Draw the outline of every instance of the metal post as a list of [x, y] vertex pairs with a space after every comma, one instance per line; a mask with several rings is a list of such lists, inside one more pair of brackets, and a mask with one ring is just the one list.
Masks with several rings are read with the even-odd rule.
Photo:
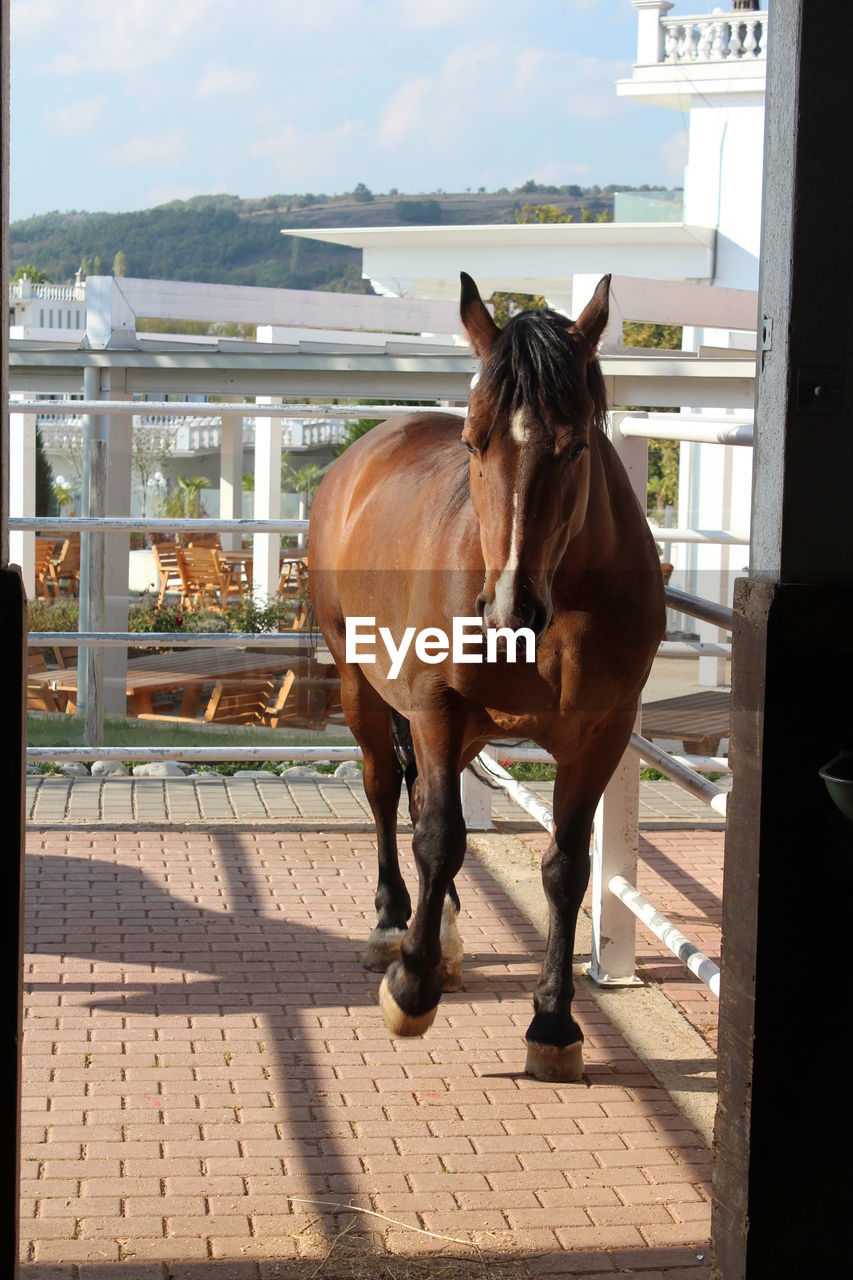
[[[461, 774], [461, 795], [464, 819], [467, 829], [473, 831], [485, 831], [493, 829], [492, 816], [492, 807], [493, 789], [487, 782], [483, 781], [471, 767], [467, 767]], [[494, 756], [493, 752], [485, 747], [480, 754]]]
[[[9, 509], [12, 516], [34, 515], [36, 511], [36, 418], [34, 414], [11, 412], [9, 419]], [[35, 554], [35, 533], [18, 531], [10, 535], [10, 560], [22, 568], [24, 585], [28, 598], [33, 600], [35, 593], [34, 564]]]
[[[219, 491], [220, 495], [220, 518], [240, 518], [242, 511], [243, 433], [243, 419], [240, 415], [223, 412], [221, 420], [220, 471]], [[225, 551], [236, 551], [240, 549], [241, 536], [236, 533], [226, 533], [221, 536], [221, 545]]]
[[[635, 974], [635, 918], [611, 893], [608, 887], [611, 877], [619, 875], [635, 885], [638, 852], [639, 806], [639, 768], [636, 755], [627, 751], [608, 784], [596, 810], [593, 829], [592, 882], [592, 934], [591, 957], [586, 973], [600, 985], [641, 985]], [[646, 438], [621, 436], [619, 424], [626, 414], [610, 414], [610, 439], [627, 472], [642, 509], [646, 510], [648, 445]], [[634, 728], [639, 729], [641, 719], [639, 706]]]
[[[254, 515], [256, 519], [278, 519], [280, 514], [281, 484], [282, 421], [280, 417], [264, 417], [256, 419], [255, 440], [255, 468]], [[261, 605], [277, 595], [280, 573], [280, 534], [255, 534], [253, 541], [253, 586], [255, 598]], [[259, 407], [270, 401], [265, 397], [258, 397]]]
[[[91, 747], [104, 745], [104, 649], [100, 647], [88, 647], [85, 651], [85, 661], [87, 694], [85, 708], [85, 744]], [[88, 623], [92, 631], [103, 631], [105, 624], [105, 533], [90, 534], [87, 607]], [[88, 486], [90, 515], [103, 514], [106, 504], [107, 464], [107, 440], [95, 439], [90, 443]]]
[[[93, 630], [89, 614], [90, 559], [95, 538], [89, 532], [81, 532], [79, 611], [79, 631], [84, 633]], [[80, 510], [83, 515], [90, 516], [89, 489], [90, 459], [95, 428], [95, 418], [88, 413], [83, 420]], [[89, 694], [88, 665], [88, 649], [80, 648], [77, 655], [78, 675], [78, 714], [85, 717]], [[83, 373], [83, 393], [85, 401], [92, 402], [98, 398], [98, 369], [86, 366]]]

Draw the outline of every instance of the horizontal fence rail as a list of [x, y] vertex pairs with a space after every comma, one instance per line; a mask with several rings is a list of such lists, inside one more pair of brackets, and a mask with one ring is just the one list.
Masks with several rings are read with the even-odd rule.
[[66, 747], [28, 747], [26, 755], [29, 761], [114, 761], [147, 762], [166, 761], [223, 763], [260, 761], [279, 762], [290, 760], [296, 762], [361, 760], [361, 750], [355, 744], [342, 746], [294, 746], [282, 744], [270, 747], [209, 746], [137, 747], [72, 746]]
[[660, 526], [649, 521], [650, 530], [657, 541], [668, 543], [690, 543], [714, 545], [749, 545], [749, 535], [727, 530], [706, 530]]
[[667, 604], [679, 611], [725, 628], [732, 629], [734, 621], [734, 615], [731, 609], [719, 603], [694, 596], [671, 587], [665, 587], [665, 595]]
[[628, 416], [621, 419], [618, 429], [624, 437], [675, 440], [696, 443], [708, 443], [752, 447], [754, 442], [754, 429], [752, 423], [735, 422], [711, 418], [703, 415], [675, 414], [650, 414], [646, 416]]
[[249, 534], [262, 533], [298, 534], [308, 532], [309, 523], [307, 519], [253, 519], [197, 517], [168, 518], [148, 517], [21, 517], [10, 517], [8, 524], [10, 531], [38, 532], [82, 532], [99, 533], [122, 532], [148, 532], [177, 533], [190, 530]]
[[[254, 633], [226, 632], [33, 632], [27, 635], [28, 644], [34, 647], [77, 646], [94, 648], [155, 647], [196, 648], [293, 648], [310, 649], [325, 643], [320, 632], [288, 632]], [[58, 679], [63, 674], [60, 667], [56, 672]]]
[[677, 783], [684, 789], [709, 805], [716, 812], [725, 817], [728, 798], [728, 793], [697, 773], [692, 769], [678, 762], [667, 752], [636, 732], [631, 735], [629, 746], [636, 753], [650, 766], [655, 768]]
[[680, 960], [719, 998], [720, 992], [720, 968], [694, 944], [635, 887], [623, 877], [616, 875], [609, 880], [608, 889]]
[[[224, 415], [248, 416], [261, 418], [294, 417], [308, 420], [345, 419], [355, 421], [415, 414], [436, 413], [439, 405], [363, 404], [258, 403], [249, 401], [218, 402], [86, 400], [19, 400], [9, 398], [9, 412], [20, 414], [38, 414], [46, 416], [82, 415], [101, 416], [182, 416], [218, 418]], [[466, 416], [467, 408], [441, 406], [439, 411], [461, 417]]]

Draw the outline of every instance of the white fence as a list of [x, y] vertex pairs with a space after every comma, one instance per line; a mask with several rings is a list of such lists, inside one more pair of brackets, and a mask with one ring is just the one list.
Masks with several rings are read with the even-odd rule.
[[[28, 749], [29, 759], [358, 759], [358, 747], [104, 748], [103, 654], [112, 655], [114, 684], [123, 694], [126, 645], [161, 644], [242, 647], [294, 644], [292, 636], [137, 634], [127, 630], [126, 550], [129, 531], [174, 532], [200, 522], [128, 518], [114, 506], [129, 465], [130, 422], [139, 413], [222, 420], [222, 492], [237, 480], [234, 424], [251, 415], [256, 425], [255, 521], [242, 520], [233, 504], [223, 503], [223, 519], [203, 521], [204, 528], [235, 540], [252, 533], [262, 592], [277, 584], [279, 535], [306, 531], [307, 522], [279, 520], [277, 507], [283, 418], [316, 423], [417, 412], [401, 400], [428, 399], [462, 415], [474, 362], [467, 349], [346, 354], [285, 353], [251, 344], [202, 353], [136, 342], [136, 312], [168, 315], [219, 320], [238, 298], [215, 298], [206, 286], [163, 286], [162, 282], [104, 281], [92, 305], [92, 338], [101, 337], [101, 348], [49, 353], [11, 346], [12, 483], [10, 529], [18, 539], [33, 539], [35, 531], [82, 532], [89, 544], [80, 632], [33, 634], [33, 645], [81, 644], [88, 673], [87, 746]], [[636, 888], [638, 829], [638, 755], [723, 814], [726, 795], [700, 773], [728, 767], [720, 758], [672, 756], [637, 735], [604, 794], [595, 818], [592, 862], [594, 894], [591, 977], [605, 985], [635, 984], [635, 916], [641, 918], [713, 988], [718, 982], [711, 963], [644, 900]], [[701, 354], [604, 350], [601, 361], [611, 404], [651, 404], [663, 407], [716, 405], [725, 415], [613, 412], [610, 435], [645, 510], [648, 439], [663, 437], [739, 447], [750, 446], [755, 355], [739, 349], [704, 360]], [[25, 474], [24, 458], [32, 458], [36, 415], [60, 416], [70, 412], [83, 417], [87, 457], [86, 518], [46, 520], [33, 518], [34, 486]], [[678, 306], [690, 310], [680, 318], [696, 324], [704, 303], [717, 327], [728, 306], [732, 329], [747, 327], [755, 296], [685, 285], [645, 291], [650, 303], [641, 302], [643, 282], [615, 279], [626, 314], [678, 322]], [[547, 829], [553, 824], [547, 807], [485, 752], [463, 779], [467, 821], [473, 829], [489, 826], [492, 788], [499, 784]], [[657, 539], [670, 544], [745, 545], [749, 534], [738, 529], [652, 528]], [[281, 291], [242, 291], [240, 317], [285, 322]], [[447, 304], [407, 304], [393, 311], [399, 327], [423, 325], [426, 318], [452, 332]], [[731, 614], [723, 605], [668, 592], [669, 602], [718, 626], [729, 626]], [[672, 656], [728, 656], [730, 645], [714, 642], [664, 644], [661, 651]], [[300, 298], [302, 324], [329, 314], [329, 294]], [[228, 395], [228, 404], [132, 398], [164, 393]], [[353, 304], [365, 328], [380, 314], [365, 298]], [[531, 758], [530, 750], [499, 748], [505, 757]], [[105, 497], [108, 464], [114, 494], [109, 504]], [[44, 392], [83, 399], [44, 400]], [[118, 544], [115, 556], [104, 552], [105, 543]]]

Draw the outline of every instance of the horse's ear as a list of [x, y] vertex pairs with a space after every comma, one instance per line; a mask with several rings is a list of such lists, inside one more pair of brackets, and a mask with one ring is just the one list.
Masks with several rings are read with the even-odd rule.
[[585, 338], [593, 354], [597, 348], [609, 318], [609, 295], [611, 275], [607, 273], [599, 282], [590, 300], [572, 327], [572, 331], [578, 332]]
[[483, 303], [476, 284], [464, 270], [460, 273], [461, 285], [460, 314], [463, 325], [476, 354], [482, 358], [490, 351], [500, 331]]

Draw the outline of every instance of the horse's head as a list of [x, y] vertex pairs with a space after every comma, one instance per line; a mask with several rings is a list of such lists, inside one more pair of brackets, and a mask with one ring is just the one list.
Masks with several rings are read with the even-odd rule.
[[552, 311], [518, 313], [500, 330], [485, 308], [473, 279], [462, 272], [461, 319], [473, 346], [482, 361], [482, 370], [471, 391], [461, 443], [470, 451], [470, 493], [479, 524], [486, 575], [476, 606], [487, 627], [530, 627], [538, 638], [552, 620], [551, 585], [558, 564], [586, 518], [591, 476], [590, 446], [592, 433], [602, 428], [606, 407], [604, 382], [594, 353], [608, 319], [609, 275], [601, 280], [590, 302], [575, 323]]

